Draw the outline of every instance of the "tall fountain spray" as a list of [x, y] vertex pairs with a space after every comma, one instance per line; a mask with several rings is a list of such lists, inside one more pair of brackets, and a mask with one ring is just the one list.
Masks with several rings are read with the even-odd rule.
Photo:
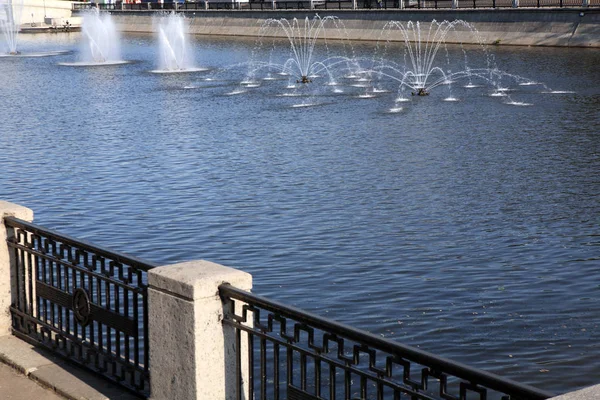
[[[406, 23], [394, 21], [387, 23], [383, 30], [382, 35], [384, 40], [386, 34], [395, 31], [399, 31], [404, 42], [404, 64], [401, 71], [396, 71], [390, 74], [399, 77], [402, 86], [406, 86], [419, 95], [426, 95], [431, 88], [450, 81], [450, 74], [455, 79], [465, 76], [468, 66], [458, 74], [448, 72], [445, 59], [437, 57], [439, 50], [445, 48], [448, 35], [459, 25], [465, 29], [470, 29], [474, 34], [478, 34], [471, 25], [461, 20], [438, 22], [434, 20], [430, 23], [426, 24], [410, 21]], [[389, 64], [379, 70], [389, 69], [393, 70], [394, 66]], [[389, 42], [386, 41], [385, 50]]]
[[[449, 94], [443, 101], [459, 101], [452, 93], [452, 86], [459, 81], [464, 81], [462, 87], [468, 89], [482, 87], [492, 87], [490, 96], [507, 98], [507, 103], [518, 104], [511, 100], [506, 85], [514, 82], [523, 86], [537, 84], [529, 79], [500, 70], [497, 66], [493, 55], [487, 48], [476, 29], [470, 24], [462, 20], [446, 21], [439, 22], [434, 20], [429, 23], [389, 21], [385, 26], [378, 44], [373, 68], [364, 72], [367, 76], [377, 78], [377, 86], [382, 85], [385, 80], [391, 80], [399, 84], [399, 94], [396, 103], [410, 100], [401, 93], [407, 89], [414, 96], [427, 96], [433, 88], [445, 87]], [[471, 35], [477, 39], [479, 46], [462, 46], [460, 38], [466, 34]], [[461, 57], [451, 57], [447, 42], [461, 49]], [[389, 38], [401, 39], [402, 46], [391, 45]], [[471, 54], [476, 56], [471, 60]], [[523, 102], [518, 105], [528, 105]], [[392, 55], [396, 60], [390, 59]]]
[[[343, 23], [337, 18], [332, 16], [322, 17], [318, 15], [312, 18], [306, 17], [302, 19], [268, 19], [261, 28], [259, 39], [254, 51], [246, 78], [241, 84], [247, 87], [258, 87], [257, 76], [261, 71], [265, 71], [269, 74], [264, 80], [275, 80], [269, 73], [274, 72], [284, 76], [289, 76], [288, 89], [294, 89], [319, 80], [327, 86], [336, 86], [338, 77], [355, 69], [359, 66], [353, 56], [354, 51], [348, 40], [344, 39], [347, 35]], [[265, 41], [268, 37], [274, 39], [282, 37], [282, 33], [288, 39], [290, 47], [289, 56], [281, 61], [276, 60], [281, 56], [272, 51], [276, 48], [275, 39], [270, 47]], [[339, 54], [331, 54], [326, 35], [327, 31], [332, 31], [337, 39], [336, 48]], [[264, 57], [261, 53], [271, 47], [271, 54], [268, 62], [262, 61]], [[349, 58], [348, 52], [353, 53]]]
[[18, 35], [20, 28], [21, 16], [23, 5], [23, 0], [0, 0], [0, 31], [1, 31], [7, 46], [7, 53], [10, 55], [18, 55], [17, 44]]
[[298, 82], [306, 84], [312, 82], [311, 76], [325, 72], [329, 72], [331, 66], [347, 60], [347, 57], [330, 57], [328, 53], [325, 58], [317, 58], [315, 50], [318, 40], [322, 40], [327, 50], [327, 39], [325, 35], [326, 25], [330, 27], [334, 26], [339, 29], [339, 20], [335, 17], [330, 16], [322, 18], [317, 15], [314, 18], [294, 19], [268, 19], [262, 28], [262, 36], [270, 36], [269, 30], [273, 28], [282, 30], [289, 41], [291, 54], [290, 58], [283, 63], [281, 72], [296, 77]]
[[89, 12], [84, 15], [82, 30], [85, 39], [82, 43], [81, 48], [81, 59], [82, 63], [93, 64], [115, 64], [122, 63], [120, 51], [120, 37], [109, 13], [100, 13], [99, 10], [94, 8]]
[[185, 20], [183, 16], [173, 12], [158, 18], [155, 22], [157, 29], [157, 37], [159, 45], [158, 60], [158, 70], [154, 72], [178, 72], [196, 70], [193, 66], [192, 56], [188, 44], [186, 33]]

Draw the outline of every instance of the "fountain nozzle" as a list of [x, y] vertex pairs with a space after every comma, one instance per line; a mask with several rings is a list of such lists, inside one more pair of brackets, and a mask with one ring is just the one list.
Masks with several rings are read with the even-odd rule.
[[301, 77], [301, 80], [298, 80], [295, 82], [299, 83], [308, 84], [306, 83], [310, 83], [313, 81], [308, 78], [308, 77], [304, 75], [304, 76]]
[[417, 92], [411, 92], [411, 95], [416, 96], [414, 95], [421, 96], [428, 96], [429, 94], [430, 93], [426, 91], [425, 88], [419, 88]]

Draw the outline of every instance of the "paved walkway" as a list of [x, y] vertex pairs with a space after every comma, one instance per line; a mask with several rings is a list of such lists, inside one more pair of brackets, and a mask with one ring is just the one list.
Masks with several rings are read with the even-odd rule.
[[131, 394], [120, 387], [104, 379], [72, 365], [41, 349], [35, 347], [11, 335], [0, 336], [0, 400], [30, 400], [34, 399], [63, 400], [140, 400]]
[[0, 363], [0, 399], [7, 400], [29, 400], [33, 399], [56, 400], [64, 400], [65, 398], [58, 395], [48, 389], [41, 386], [37, 383], [15, 369], [3, 363]]

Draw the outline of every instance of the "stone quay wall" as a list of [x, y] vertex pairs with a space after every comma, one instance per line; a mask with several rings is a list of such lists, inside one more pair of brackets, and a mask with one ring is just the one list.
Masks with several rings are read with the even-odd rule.
[[[234, 10], [229, 11], [211, 10], [188, 11], [184, 13], [190, 20], [188, 33], [198, 35], [239, 36], [259, 37], [266, 32], [260, 29], [268, 19], [313, 18], [317, 11], [320, 17], [336, 16], [345, 29], [341, 30], [330, 24], [324, 33], [328, 39], [340, 39], [376, 41], [381, 39], [395, 41], [404, 41], [399, 30], [392, 30], [382, 37], [383, 27], [390, 21], [397, 21], [404, 24], [410, 21], [422, 23], [424, 28], [432, 21], [446, 21], [463, 20], [473, 27], [477, 33], [463, 25], [458, 25], [448, 35], [446, 43], [513, 45], [529, 46], [600, 47], [600, 9], [575, 8], [571, 9], [519, 9], [461, 10], [360, 10], [276, 11]], [[154, 12], [148, 11], [113, 11], [113, 19], [122, 32], [154, 32], [153, 20]], [[268, 35], [285, 37], [285, 33], [281, 30], [270, 29]]]

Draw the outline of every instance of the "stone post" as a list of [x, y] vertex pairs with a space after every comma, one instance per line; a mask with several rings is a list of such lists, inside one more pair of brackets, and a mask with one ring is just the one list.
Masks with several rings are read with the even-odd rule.
[[458, 0], [452, 0], [452, 9], [457, 9], [458, 7]]
[[11, 321], [10, 306], [12, 302], [12, 291], [13, 293], [12, 281], [13, 275], [16, 268], [14, 264], [15, 260], [10, 256], [6, 239], [14, 236], [13, 229], [7, 228], [4, 223], [4, 217], [11, 216], [28, 221], [29, 222], [33, 221], [33, 211], [25, 207], [4, 201], [0, 200], [0, 337], [11, 333]]
[[589, 0], [582, 0], [582, 7], [589, 7], [589, 2], [590, 4]]
[[514, 8], [518, 8], [519, 6], [519, 0], [512, 0], [512, 7]]
[[[226, 282], [239, 289], [250, 290], [252, 285], [252, 277], [247, 273], [207, 261], [200, 260], [154, 268], [148, 274], [149, 339], [151, 382], [151, 399], [156, 400], [172, 399], [201, 400], [213, 399], [232, 400], [237, 398], [235, 341], [235, 332], [233, 328], [222, 324], [224, 308], [218, 292], [218, 286]], [[240, 398], [247, 399], [247, 393], [242, 393]], [[242, 355], [248, 351], [241, 349]], [[248, 366], [242, 359], [242, 365]]]

